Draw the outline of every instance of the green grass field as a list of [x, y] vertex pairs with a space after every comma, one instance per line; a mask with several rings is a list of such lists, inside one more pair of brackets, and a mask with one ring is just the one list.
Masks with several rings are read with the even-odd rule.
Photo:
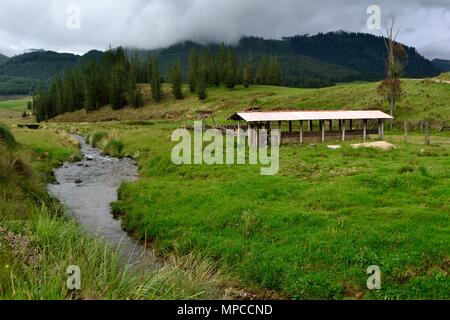
[[[170, 160], [171, 147], [170, 133], [177, 126], [171, 122], [150, 122], [146, 126], [110, 124], [88, 125], [85, 130], [104, 130], [125, 145], [122, 155], [135, 156], [139, 159], [141, 178], [138, 182], [124, 185], [119, 192], [121, 200], [113, 205], [114, 212], [123, 215], [124, 226], [137, 236], [151, 238], [154, 247], [162, 253], [174, 252], [179, 255], [193, 253], [213, 259], [218, 267], [240, 279], [243, 285], [256, 291], [269, 289], [291, 299], [413, 299], [446, 298], [450, 290], [448, 271], [450, 260], [450, 188], [450, 137], [445, 134], [433, 136], [433, 145], [425, 147], [423, 135], [412, 134], [409, 144], [402, 143], [402, 136], [388, 136], [388, 140], [399, 146], [394, 150], [353, 149], [347, 144], [340, 150], [328, 150], [325, 145], [309, 146], [286, 145], [281, 148], [281, 167], [278, 175], [266, 177], [260, 175], [259, 167], [250, 165], [230, 166], [174, 166]], [[375, 293], [366, 288], [366, 268], [371, 265], [379, 265], [382, 271], [383, 288]]]

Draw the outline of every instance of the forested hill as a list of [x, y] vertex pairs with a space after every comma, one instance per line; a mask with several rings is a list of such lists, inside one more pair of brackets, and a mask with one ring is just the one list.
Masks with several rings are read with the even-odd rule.
[[[282, 84], [286, 86], [299, 87], [318, 87], [329, 86], [335, 83], [365, 80], [370, 81], [380, 80], [385, 77], [385, 45], [384, 38], [362, 33], [332, 32], [323, 34], [288, 37], [278, 40], [270, 40], [254, 37], [243, 37], [233, 49], [238, 58], [244, 62], [251, 52], [255, 66], [262, 54], [276, 54], [283, 67], [283, 75]], [[46, 51], [36, 51], [17, 56], [9, 59], [3, 63], [0, 55], [0, 75], [4, 81], [0, 83], [0, 95], [6, 91], [21, 94], [27, 94], [35, 88], [37, 79], [42, 85], [46, 86], [56, 74], [75, 66], [81, 65], [89, 59], [100, 59], [102, 52], [93, 50], [82, 56], [71, 54]], [[180, 59], [185, 76], [187, 72], [189, 52], [194, 48], [198, 49], [207, 48], [213, 51], [218, 51], [220, 44], [203, 45], [190, 42], [184, 42], [165, 48], [151, 51], [127, 49], [128, 56], [137, 56], [144, 59], [151, 55], [158, 59], [163, 76], [167, 75], [168, 68]], [[405, 77], [418, 78], [437, 76], [441, 71], [437, 66], [422, 56], [413, 48], [407, 46], [408, 60], [405, 70]], [[20, 82], [20, 87], [15, 92], [14, 85]], [[30, 78], [34, 81], [25, 81]]]
[[436, 59], [435, 58], [432, 62], [440, 71], [445, 72], [450, 72], [450, 60]]
[[59, 53], [50, 51], [38, 50], [13, 57], [4, 61], [4, 63], [0, 63], [0, 95], [22, 94], [24, 95], [32, 93], [38, 86], [47, 87], [50, 83], [56, 74], [61, 73], [67, 69], [82, 65], [91, 59], [99, 59], [103, 53], [99, 51], [91, 51], [82, 56], [66, 53]]
[[0, 65], [4, 63], [8, 60], [8, 57], [4, 56], [5, 55], [0, 54]]
[[59, 72], [83, 63], [83, 62], [93, 58], [95, 59], [100, 57], [102, 53], [99, 51], [91, 51], [83, 56], [80, 56], [68, 53], [60, 53], [49, 51], [34, 51], [10, 58], [6, 63], [0, 65], [0, 75], [17, 77], [30, 78], [47, 82], [53, 78]]
[[[332, 32], [323, 34], [288, 37], [278, 40], [270, 40], [254, 37], [244, 37], [234, 48], [235, 52], [243, 59], [247, 58], [250, 51], [256, 61], [261, 54], [277, 54], [284, 68], [284, 84], [291, 86], [320, 86], [327, 85], [337, 82], [344, 82], [356, 80], [364, 80], [371, 81], [383, 79], [385, 75], [386, 50], [384, 39], [370, 34], [339, 32]], [[218, 50], [219, 44], [202, 45], [191, 42], [183, 42], [164, 49], [155, 50], [150, 53], [158, 57], [163, 71], [176, 60], [180, 59], [183, 65], [187, 66], [189, 52], [193, 48], [201, 49], [206, 47], [213, 51]], [[408, 62], [405, 69], [405, 77], [420, 78], [437, 76], [441, 72], [433, 63], [422, 56], [413, 47], [406, 47]], [[130, 50], [130, 54], [137, 53], [140, 57], [145, 56], [149, 52]]]

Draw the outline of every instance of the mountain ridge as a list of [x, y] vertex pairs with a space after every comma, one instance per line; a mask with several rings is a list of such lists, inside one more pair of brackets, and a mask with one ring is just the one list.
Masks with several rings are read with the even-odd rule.
[[[239, 61], [245, 61], [251, 52], [255, 66], [260, 56], [273, 54], [278, 56], [283, 67], [283, 85], [294, 87], [321, 87], [330, 86], [341, 82], [364, 81], [377, 81], [385, 78], [385, 64], [386, 56], [384, 38], [370, 34], [345, 32], [337, 32], [321, 33], [314, 35], [302, 35], [287, 37], [277, 40], [251, 36], [244, 37], [236, 44], [232, 46]], [[77, 67], [92, 59], [99, 60], [104, 52], [93, 49], [83, 55], [38, 50], [9, 58], [0, 64], [0, 75], [12, 80], [16, 78], [37, 80], [44, 86], [48, 85], [55, 75], [71, 68]], [[153, 50], [126, 49], [127, 54], [142, 59], [152, 56], [158, 59], [163, 77], [167, 74], [169, 67], [180, 59], [185, 77], [187, 72], [189, 52], [193, 49], [200, 50], [207, 49], [215, 53], [220, 47], [219, 43], [200, 44], [192, 41], [184, 41], [167, 47]], [[409, 59], [405, 67], [405, 77], [416, 78], [434, 77], [441, 73], [441, 69], [429, 60], [419, 54], [415, 48], [405, 46]]]
[[432, 62], [437, 68], [443, 72], [450, 72], [450, 60], [440, 59], [436, 59], [432, 60]]

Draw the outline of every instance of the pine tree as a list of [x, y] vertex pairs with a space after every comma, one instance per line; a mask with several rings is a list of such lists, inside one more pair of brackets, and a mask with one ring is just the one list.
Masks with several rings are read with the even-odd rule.
[[133, 108], [139, 108], [143, 106], [143, 97], [138, 85], [139, 64], [137, 61], [137, 57], [136, 59], [131, 61], [130, 64], [130, 68], [128, 76], [128, 88], [127, 92], [128, 102]]
[[[97, 71], [97, 67], [95, 61], [90, 61], [85, 67], [83, 73], [84, 77], [85, 97], [85, 107], [87, 112], [97, 110], [99, 106], [98, 106], [97, 102], [98, 94]], [[114, 91], [110, 94], [113, 95]], [[110, 100], [113, 101], [113, 98]]]
[[206, 74], [204, 69], [202, 69], [197, 73], [196, 86], [196, 92], [199, 99], [200, 100], [204, 100], [207, 98], [206, 87]]
[[178, 62], [172, 66], [169, 73], [169, 81], [171, 82], [173, 94], [176, 99], [183, 99], [182, 86], [182, 74], [181, 65], [180, 61], [176, 61]]
[[[112, 72], [111, 79], [111, 85], [110, 104], [114, 110], [119, 109], [124, 107], [127, 103], [126, 95], [128, 91], [129, 82], [128, 78], [129, 68], [129, 64], [124, 51], [120, 46], [115, 52], [113, 56], [113, 60], [114, 64], [111, 71]], [[95, 101], [98, 102], [98, 99]], [[97, 108], [99, 107], [97, 104]]]
[[281, 84], [282, 75], [281, 68], [278, 58], [276, 55], [272, 55], [270, 58], [268, 65], [267, 70], [266, 84], [272, 85], [276, 85], [277, 86]]
[[60, 76], [57, 76], [53, 84], [55, 92], [55, 99], [56, 97], [55, 104], [55, 110], [57, 115], [62, 114], [66, 111], [65, 108], [65, 106], [63, 104], [63, 94], [62, 81]]
[[253, 85], [253, 61], [252, 54], [253, 53], [249, 52], [249, 56], [245, 64], [244, 65], [242, 73], [242, 82], [244, 86], [244, 87], [248, 88], [252, 83]]
[[162, 100], [161, 83], [160, 71], [159, 70], [159, 65], [156, 59], [153, 59], [152, 63], [151, 74], [151, 90], [152, 96], [154, 101], [158, 103]]
[[225, 83], [226, 75], [226, 68], [227, 54], [225, 46], [226, 45], [222, 42], [219, 48], [218, 54], [216, 60], [217, 69], [218, 75], [218, 80], [219, 84], [221, 83]]
[[228, 49], [226, 60], [224, 74], [225, 76], [224, 83], [226, 87], [227, 88], [231, 89], [235, 87], [237, 82], [237, 76], [236, 78], [237, 69], [235, 61], [234, 54], [231, 48]]
[[257, 67], [256, 80], [257, 84], [258, 84], [262, 85], [267, 84], [268, 72], [268, 64], [266, 56], [264, 54], [260, 56], [259, 62]]
[[188, 79], [189, 89], [193, 94], [196, 90], [196, 80], [198, 76], [198, 58], [195, 49], [190, 50], [189, 59], [189, 64]]

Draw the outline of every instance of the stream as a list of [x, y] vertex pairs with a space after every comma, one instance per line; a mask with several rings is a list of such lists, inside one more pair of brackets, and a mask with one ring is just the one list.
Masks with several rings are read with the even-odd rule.
[[102, 155], [100, 150], [89, 145], [85, 142], [84, 138], [78, 135], [73, 135], [80, 143], [81, 151], [84, 157], [83, 161], [72, 163], [66, 163], [61, 167], [55, 170], [56, 183], [48, 185], [48, 189], [51, 194], [60, 200], [81, 226], [91, 234], [101, 238], [115, 249], [119, 249], [123, 257], [131, 264], [143, 261], [143, 257], [150, 257], [151, 253], [121, 229], [121, 221], [114, 218], [112, 214], [110, 204], [117, 200], [117, 189], [124, 182], [137, 181], [138, 173], [137, 165], [134, 160], [127, 158], [119, 159]]

